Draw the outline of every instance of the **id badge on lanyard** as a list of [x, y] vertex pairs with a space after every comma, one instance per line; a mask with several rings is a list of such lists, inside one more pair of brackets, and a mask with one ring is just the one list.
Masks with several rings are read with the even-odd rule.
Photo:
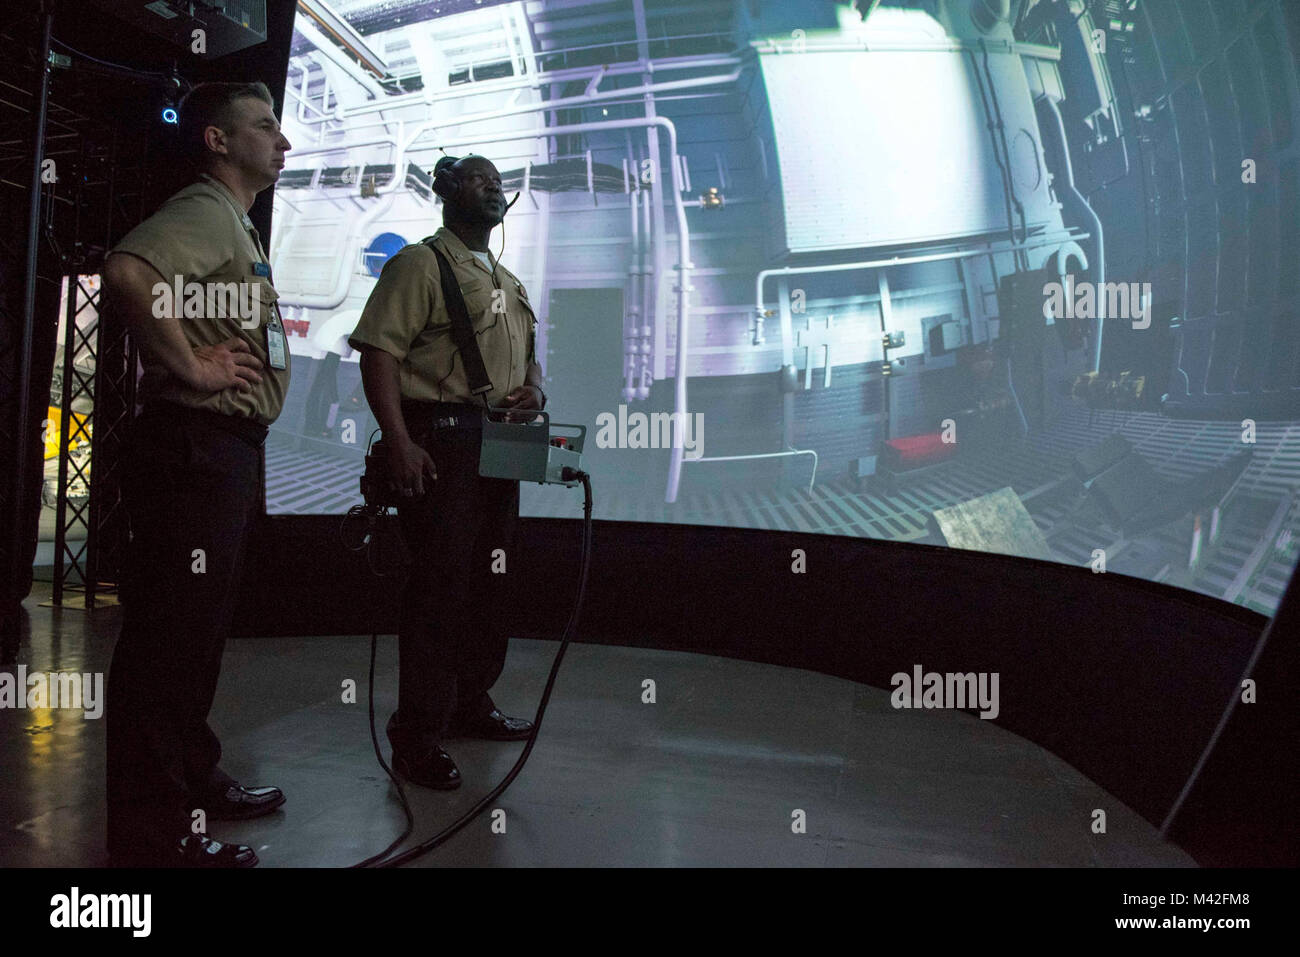
[[[269, 363], [272, 369], [285, 370], [288, 364], [288, 354], [287, 341], [278, 307], [278, 302], [272, 301], [270, 315], [264, 327], [265, 333], [265, 345]], [[254, 271], [256, 275], [270, 279], [271, 275], [269, 265], [265, 262], [254, 262]]]
[[277, 304], [272, 304], [271, 316], [265, 326], [266, 342], [266, 350], [271, 368], [278, 370], [283, 370], [287, 368], [287, 341], [281, 320]]

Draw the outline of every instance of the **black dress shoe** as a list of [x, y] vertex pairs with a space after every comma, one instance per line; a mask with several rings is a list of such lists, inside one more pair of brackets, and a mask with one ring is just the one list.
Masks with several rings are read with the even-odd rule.
[[113, 867], [165, 867], [211, 869], [239, 869], [256, 867], [260, 861], [255, 852], [248, 846], [218, 842], [202, 835], [188, 835], [172, 842], [159, 844], [144, 844], [115, 850], [110, 853], [110, 861]]
[[459, 787], [462, 780], [459, 770], [450, 755], [440, 747], [434, 746], [412, 760], [401, 754], [393, 754], [393, 769], [395, 773], [418, 785], [441, 790], [450, 790]]
[[526, 719], [506, 716], [494, 708], [491, 712], [473, 719], [454, 724], [450, 733], [453, 736], [499, 741], [521, 740], [530, 737], [534, 723]]
[[260, 787], [250, 788], [235, 784], [222, 791], [212, 792], [194, 797], [191, 801], [196, 809], [202, 809], [209, 820], [226, 821], [238, 821], [259, 817], [270, 813], [285, 803], [285, 797], [281, 790], [275, 787]]

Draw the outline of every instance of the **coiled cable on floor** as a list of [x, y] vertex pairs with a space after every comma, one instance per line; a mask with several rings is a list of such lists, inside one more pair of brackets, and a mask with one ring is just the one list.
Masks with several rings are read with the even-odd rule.
[[375, 651], [377, 635], [372, 635], [370, 677], [370, 726], [372, 741], [379, 762], [396, 786], [408, 821], [407, 828], [399, 838], [383, 851], [357, 864], [352, 867], [397, 867], [423, 856], [448, 840], [472, 821], [507, 789], [523, 768], [535, 744], [559, 670], [578, 620], [583, 603], [590, 565], [593, 500], [589, 474], [566, 468], [562, 476], [565, 481], [580, 480], [584, 489], [583, 533], [578, 587], [572, 612], [565, 626], [533, 723], [533, 728], [518, 759], [502, 781], [458, 819], [431, 838], [393, 857], [385, 859], [395, 848], [405, 841], [413, 829], [413, 819], [404, 790], [397, 776], [384, 761], [375, 729], [373, 698]]

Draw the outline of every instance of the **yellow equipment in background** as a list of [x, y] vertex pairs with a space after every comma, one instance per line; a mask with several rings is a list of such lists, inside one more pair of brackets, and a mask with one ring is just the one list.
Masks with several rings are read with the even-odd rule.
[[[62, 409], [49, 405], [43, 430], [44, 436], [44, 460], [58, 458], [61, 438], [62, 420]], [[78, 437], [89, 443], [90, 430], [89, 421], [91, 415], [72, 413], [72, 430], [69, 441], [69, 451], [77, 449], [80, 443]]]

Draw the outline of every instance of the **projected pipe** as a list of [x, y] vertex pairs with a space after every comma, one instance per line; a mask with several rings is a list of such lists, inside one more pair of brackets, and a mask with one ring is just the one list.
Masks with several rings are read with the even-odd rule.
[[[287, 305], [319, 309], [335, 309], [346, 300], [352, 280], [352, 266], [370, 225], [386, 214], [391, 208], [399, 190], [405, 183], [405, 162], [407, 143], [401, 140], [398, 145], [393, 165], [393, 175], [390, 182], [375, 192], [383, 198], [353, 224], [344, 241], [343, 248], [334, 283], [329, 293], [320, 295], [302, 294], [285, 296], [281, 300], [282, 305]], [[403, 121], [397, 121], [399, 141], [404, 127]], [[362, 189], [359, 181], [356, 189]]]
[[625, 331], [624, 362], [625, 383], [622, 394], [625, 402], [631, 402], [635, 396], [634, 381], [637, 370], [637, 360], [640, 326], [639, 286], [640, 282], [640, 257], [639, 190], [629, 190], [629, 204], [631, 216], [631, 250], [629, 268], [627, 317]]
[[879, 259], [824, 265], [777, 267], [762, 270], [757, 274], [755, 295], [756, 307], [759, 311], [765, 311], [763, 296], [763, 285], [765, 280], [773, 276], [786, 276], [847, 271], [987, 256], [1058, 245], [1065, 241], [1091, 238], [1089, 233], [1067, 231], [1033, 237], [1027, 242], [990, 244], [987, 248], [978, 248], [909, 256], [895, 256]]
[[[582, 107], [614, 100], [706, 86], [734, 83], [745, 67], [738, 66], [729, 73], [624, 88], [541, 101], [473, 114], [459, 115], [440, 123], [426, 122], [424, 127], [454, 126], [458, 129], [470, 123], [538, 112], [547, 112], [568, 107]], [[295, 150], [297, 156], [330, 150], [329, 146], [313, 150]], [[377, 107], [384, 110], [394, 109], [403, 104], [384, 101]], [[377, 139], [360, 145], [377, 145], [389, 140]], [[364, 110], [359, 109], [351, 113], [345, 111], [344, 116], [356, 115]], [[472, 142], [482, 141], [483, 136]], [[492, 133], [494, 139], [501, 138]]]
[[[1056, 102], [1046, 94], [1040, 94], [1034, 100], [1045, 150], [1051, 150], [1054, 155], [1053, 169], [1058, 174], [1054, 182], [1063, 200], [1077, 213], [1078, 217], [1087, 220], [1095, 244], [1094, 279], [1097, 290], [1104, 290], [1106, 279], [1103, 227], [1099, 217], [1076, 188], [1063, 119]], [[1106, 297], [1100, 294], [1096, 297], [1097, 318], [1093, 370], [1099, 372], [1101, 356]]]
[[[882, 268], [893, 266], [988, 256], [1058, 245], [1062, 242], [1089, 238], [1088, 234], [1066, 232], [1040, 236], [1023, 243], [1005, 243], [982, 248], [909, 256], [894, 256], [889, 258], [837, 264], [771, 268], [762, 270], [757, 274], [755, 298], [757, 315], [764, 315], [763, 282], [771, 276], [788, 276]], [[792, 365], [792, 331], [789, 325], [787, 311], [782, 308], [782, 341], [784, 365]], [[787, 400], [784, 404], [784, 435], [788, 437], [792, 431], [790, 404]], [[777, 453], [771, 453], [772, 457], [805, 454], [798, 449]], [[706, 457], [689, 461], [711, 461]]]
[[629, 384], [631, 391], [627, 401], [644, 400], [649, 394], [647, 366], [651, 350], [652, 325], [647, 322], [653, 304], [650, 294], [650, 277], [652, 273], [648, 259], [648, 251], [651, 247], [652, 220], [649, 190], [638, 189], [632, 193], [632, 204], [639, 209], [636, 245], [633, 255], [633, 267], [636, 271], [632, 308], [635, 314], [636, 324], [633, 330], [633, 342], [630, 348], [631, 366]]
[[300, 19], [295, 24], [295, 30], [315, 46], [317, 52], [354, 81], [373, 97], [382, 99], [385, 95], [383, 88], [367, 73], [335, 47], [315, 27]]
[[[459, 116], [443, 121], [426, 121], [416, 125], [411, 135], [402, 144], [400, 128], [398, 134], [373, 137], [365, 140], [293, 150], [294, 157], [312, 156], [374, 146], [389, 145], [404, 151], [429, 130], [447, 126], [461, 127], [467, 124], [510, 116], [549, 112], [567, 106], [588, 105], [622, 97], [649, 95], [684, 88], [732, 83], [739, 78], [742, 67], [730, 73], [659, 84], [651, 84], [594, 94], [590, 97], [578, 96], [537, 102], [484, 113]], [[544, 127], [533, 131], [494, 132], [477, 137], [442, 141], [439, 146], [477, 145], [485, 141], [500, 142], [531, 137], [551, 136], [557, 127]], [[589, 124], [571, 124], [562, 128], [568, 130], [597, 130], [623, 127], [608, 125], [630, 122], [626, 121], [594, 121]], [[384, 109], [393, 108], [385, 104]]]
[[651, 213], [651, 197], [650, 192], [642, 189], [640, 199], [642, 207], [642, 221], [644, 225], [645, 241], [642, 246], [641, 271], [642, 280], [640, 285], [641, 313], [643, 320], [641, 339], [644, 347], [638, 353], [637, 399], [647, 400], [653, 379], [653, 370], [651, 366], [652, 341], [653, 329], [647, 320], [655, 303], [649, 278], [648, 252], [653, 241], [653, 223]]
[[[469, 84], [443, 91], [424, 90], [388, 96], [379, 101], [343, 109], [340, 115], [344, 119], [367, 113], [385, 111], [404, 107], [435, 104], [468, 97], [528, 88], [538, 89], [542, 86], [590, 77], [595, 71], [588, 67], [551, 71], [515, 81], [484, 84]], [[601, 71], [603, 76], [609, 77], [660, 71], [742, 66], [744, 62], [735, 54], [713, 57], [691, 58], [667, 58], [626, 65], [610, 65]], [[306, 122], [319, 123], [338, 118], [333, 112]], [[637, 88], [626, 88], [632, 92]]]
[[[279, 301], [282, 306], [297, 306], [318, 309], [335, 309], [345, 301], [353, 278], [352, 267], [355, 262], [357, 244], [364, 242], [365, 234], [371, 224], [387, 213], [395, 201], [396, 192], [390, 191], [369, 210], [357, 219], [349, 231], [343, 245], [342, 257], [333, 287], [328, 293], [316, 295], [304, 294], [284, 294]], [[395, 175], [394, 182], [398, 182], [402, 179]]]

